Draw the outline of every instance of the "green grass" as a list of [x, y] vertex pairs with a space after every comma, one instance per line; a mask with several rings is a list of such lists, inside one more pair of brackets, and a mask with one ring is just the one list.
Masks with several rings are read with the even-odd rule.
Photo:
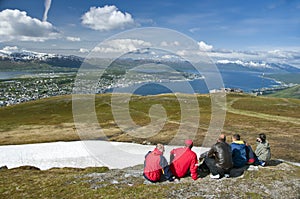
[[[197, 198], [207, 198], [207, 196], [213, 196], [219, 198], [232, 198], [233, 196], [241, 198], [275, 198], [271, 194], [275, 192], [277, 197], [293, 198], [299, 189], [299, 184], [300, 172], [300, 168], [286, 163], [281, 163], [261, 168], [257, 171], [246, 171], [242, 177], [217, 180], [210, 179], [209, 176], [194, 181], [189, 177], [180, 180], [180, 183], [167, 183], [143, 184], [144, 179], [141, 175], [128, 180], [121, 176], [115, 176], [121, 173], [126, 174], [125, 170], [118, 171], [110, 170], [106, 167], [84, 168], [55, 168], [48, 170], [28, 170], [28, 167], [0, 170], [0, 198], [173, 198], [181, 198], [177, 193], [183, 194], [182, 198], [187, 194], [197, 195]], [[116, 184], [111, 183], [111, 180], [118, 179], [119, 177], [123, 180]], [[98, 176], [101, 173], [112, 177], [102, 178]], [[141, 167], [136, 169], [141, 172]]]
[[284, 89], [271, 94], [265, 95], [268, 96], [282, 98], [291, 98], [300, 99], [300, 85], [295, 85], [297, 86], [294, 86], [290, 88]]
[[[37, 171], [17, 169], [8, 170], [0, 171], [1, 175], [0, 180], [0, 194], [1, 198], [37, 198], [35, 197], [44, 198], [64, 198], [67, 196], [71, 198], [81, 198], [90, 196], [94, 195], [93, 190], [90, 190], [88, 185], [84, 182], [80, 182], [75, 178], [79, 175], [82, 175], [86, 173], [90, 173], [89, 169], [73, 169], [64, 168], [60, 169], [55, 169], [44, 171]], [[93, 168], [92, 171], [97, 169], [97, 172], [103, 172], [107, 171], [107, 168]]]
[[[243, 94], [231, 94], [227, 96], [227, 109], [224, 128], [215, 133], [223, 132], [228, 135], [228, 142], [231, 142], [230, 135], [237, 133], [241, 134], [241, 137], [255, 147], [255, 139], [259, 133], [266, 133], [272, 149], [272, 157], [277, 158], [300, 162], [300, 140], [299, 136], [300, 130], [300, 100], [296, 99], [287, 99], [264, 97], [259, 97]], [[58, 96], [7, 107], [0, 108], [0, 145], [14, 144], [37, 143], [44, 142], [80, 140], [80, 138], [75, 127], [72, 112], [72, 96]], [[95, 96], [95, 108], [98, 121], [105, 135], [97, 132], [84, 138], [87, 139], [108, 139], [112, 141], [120, 141], [141, 143], [146, 140], [154, 144], [160, 142], [166, 144], [170, 142], [177, 133], [179, 127], [181, 122], [181, 112], [180, 103], [174, 94], [168, 94], [153, 96], [131, 96], [129, 103], [130, 116], [134, 122], [138, 125], [144, 126], [150, 124], [149, 110], [152, 105], [161, 104], [165, 109], [167, 116], [167, 122], [159, 133], [146, 139], [132, 136], [122, 131], [115, 122], [111, 108], [111, 94], [103, 94]], [[211, 116], [211, 98], [207, 95], [197, 95], [199, 109], [200, 119], [197, 133], [194, 139], [196, 146], [201, 146], [210, 124]], [[191, 110], [195, 107], [187, 107], [192, 109], [186, 111], [191, 114], [186, 117], [187, 125], [197, 125], [193, 123], [188, 124], [195, 117]], [[189, 103], [189, 98], [193, 95], [182, 95], [183, 103]], [[119, 100], [123, 100], [124, 94], [120, 94]], [[190, 130], [187, 126], [187, 132]]]
[[[79, 169], [73, 168], [60, 168], [41, 171], [19, 169], [1, 170], [0, 173], [0, 197], [3, 198], [145, 198], [147, 197], [162, 198], [166, 197], [164, 191], [167, 186], [147, 186], [143, 185], [143, 178], [141, 177], [135, 185], [131, 186], [125, 185], [121, 185], [121, 187], [115, 187], [112, 185], [97, 189], [93, 189], [90, 185], [89, 181], [90, 177], [87, 177], [87, 174], [101, 173], [109, 171], [106, 167], [98, 167], [94, 168]], [[103, 183], [109, 183], [108, 181]]]
[[246, 98], [240, 99], [233, 103], [232, 107], [236, 109], [251, 111], [259, 113], [263, 113], [273, 115], [281, 116], [292, 117], [296, 118], [300, 116], [300, 107], [299, 100], [289, 99], [267, 98], [261, 97], [257, 97], [255, 98]]
[[58, 97], [54, 97], [20, 104], [14, 106], [4, 107], [0, 109], [0, 118], [5, 118], [5, 119], [0, 120], [1, 131], [5, 131], [15, 128], [21, 125], [57, 125], [57, 124], [73, 122], [72, 113], [72, 105], [71, 96], [60, 96]]

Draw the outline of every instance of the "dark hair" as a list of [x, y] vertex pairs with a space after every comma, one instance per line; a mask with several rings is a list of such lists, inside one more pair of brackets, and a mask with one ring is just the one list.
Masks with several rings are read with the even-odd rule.
[[220, 142], [226, 142], [226, 135], [222, 134], [221, 134], [218, 139]]
[[259, 136], [259, 137], [262, 141], [263, 142], [267, 141], [266, 140], [266, 135], [264, 133], [260, 133]]
[[233, 136], [236, 140], [240, 140], [240, 135], [238, 134], [234, 134]]

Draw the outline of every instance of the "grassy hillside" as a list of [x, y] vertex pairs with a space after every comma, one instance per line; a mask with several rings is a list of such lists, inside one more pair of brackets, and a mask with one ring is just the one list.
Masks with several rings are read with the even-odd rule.
[[[255, 140], [258, 134], [262, 132], [267, 134], [269, 141], [271, 145], [273, 158], [278, 158], [300, 162], [300, 140], [299, 136], [300, 130], [300, 100], [294, 99], [287, 99], [264, 97], [257, 97], [241, 94], [227, 95], [227, 108], [225, 123], [222, 132], [228, 135], [235, 133], [240, 133], [243, 139], [250, 143], [255, 149]], [[63, 140], [68, 141], [81, 139], [78, 135], [73, 121], [72, 108], [72, 96], [59, 96], [7, 107], [0, 108], [0, 144], [4, 145], [58, 141]], [[156, 143], [160, 142], [168, 144], [177, 133], [181, 121], [180, 108], [179, 103], [175, 95], [171, 94], [167, 94], [154, 96], [132, 96], [129, 103], [131, 116], [136, 123], [142, 126], [150, 123], [149, 108], [155, 104], [161, 104], [165, 109], [168, 117], [166, 123], [158, 134], [148, 138], [141, 138], [131, 136], [120, 129], [114, 119], [111, 109], [111, 94], [96, 95], [95, 102], [95, 107], [99, 123], [105, 134], [105, 138], [101, 133], [95, 133], [85, 138], [88, 139], [108, 139], [112, 141], [120, 141], [141, 143], [145, 141]], [[200, 111], [200, 124], [195, 139], [195, 145], [201, 146], [210, 124], [211, 114], [211, 98], [207, 95], [197, 95]], [[184, 95], [186, 102], [191, 95]], [[189, 119], [187, 119], [187, 124], [192, 126], [197, 124], [189, 123]], [[188, 115], [192, 119], [194, 115]], [[227, 141], [231, 142], [230, 137]], [[88, 125], [85, 129], [89, 129]]]
[[0, 71], [9, 71], [7, 72], [16, 71], [31, 71], [38, 72], [36, 71], [43, 72], [65, 72], [72, 71], [70, 72], [77, 71], [77, 68], [71, 67], [66, 67], [57, 65], [50, 63], [36, 62], [32, 61], [28, 62], [16, 62], [0, 60]]
[[282, 90], [276, 92], [271, 94], [268, 94], [267, 96], [283, 98], [293, 98], [300, 99], [300, 85], [296, 85], [296, 86]]

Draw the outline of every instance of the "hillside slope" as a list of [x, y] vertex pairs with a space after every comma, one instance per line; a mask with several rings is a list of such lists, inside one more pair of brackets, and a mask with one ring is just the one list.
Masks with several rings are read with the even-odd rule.
[[282, 98], [291, 98], [300, 99], [300, 85], [297, 85], [289, 88], [274, 92], [274, 93], [266, 95], [267, 96]]
[[[267, 97], [256, 97], [243, 94], [227, 95], [227, 100], [226, 115], [224, 127], [216, 133], [224, 133], [229, 135], [228, 143], [231, 135], [238, 132], [242, 138], [255, 147], [255, 139], [259, 133], [266, 133], [272, 149], [272, 157], [298, 162], [300, 162], [300, 140], [299, 136], [300, 130], [300, 100], [294, 99], [271, 98]], [[0, 119], [0, 145], [34, 143], [77, 140], [82, 139], [77, 132], [74, 122], [72, 112], [72, 96], [58, 96], [50, 98], [39, 100], [8, 107], [4, 107], [0, 109], [0, 117], [5, 119]], [[150, 143], [154, 144], [160, 142], [166, 144], [170, 142], [177, 133], [179, 127], [182, 122], [180, 104], [175, 95], [170, 94], [151, 96], [132, 96], [129, 104], [130, 108], [130, 116], [135, 123], [141, 126], [148, 125], [151, 121], [149, 114], [149, 110], [152, 105], [161, 104], [166, 111], [167, 117], [166, 123], [160, 131], [154, 135], [147, 138], [138, 137], [130, 135], [119, 128], [112, 111], [111, 106], [111, 94], [104, 94], [95, 96], [95, 108], [99, 124], [103, 132], [98, 131], [83, 139], [92, 139], [116, 141], [143, 143]], [[209, 95], [197, 95], [200, 112], [200, 116], [198, 130], [194, 138], [195, 146], [201, 146], [209, 128], [211, 119], [211, 99]], [[184, 121], [188, 126], [193, 127], [198, 124], [188, 122], [195, 116], [189, 115]], [[185, 95], [187, 100], [192, 95]], [[87, 123], [86, 130], [90, 128]], [[152, 129], [145, 129], [146, 134], [148, 130]], [[176, 144], [181, 145], [181, 142]]]

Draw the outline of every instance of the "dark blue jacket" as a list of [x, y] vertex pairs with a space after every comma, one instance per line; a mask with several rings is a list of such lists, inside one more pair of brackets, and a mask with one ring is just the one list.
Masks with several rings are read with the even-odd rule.
[[235, 141], [231, 143], [232, 157], [232, 159], [234, 167], [239, 168], [245, 166], [247, 162], [246, 150], [246, 146], [243, 141]]

